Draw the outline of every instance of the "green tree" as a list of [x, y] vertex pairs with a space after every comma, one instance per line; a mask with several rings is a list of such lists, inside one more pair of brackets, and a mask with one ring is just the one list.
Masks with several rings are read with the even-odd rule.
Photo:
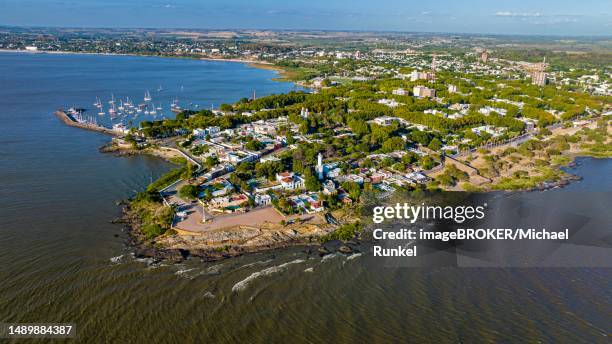
[[438, 138], [433, 138], [427, 147], [435, 151], [439, 151], [442, 147], [442, 143], [441, 142]]
[[198, 189], [195, 185], [187, 184], [186, 184], [179, 189], [179, 196], [185, 199], [194, 199], [197, 197], [198, 193]]

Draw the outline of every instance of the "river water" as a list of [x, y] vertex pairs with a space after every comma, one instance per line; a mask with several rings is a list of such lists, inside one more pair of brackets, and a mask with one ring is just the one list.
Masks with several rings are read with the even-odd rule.
[[[274, 72], [250, 68], [243, 64], [139, 57], [1, 53], [0, 58], [0, 250], [0, 322], [75, 322], [79, 342], [236, 342], [334, 342], [491, 342], [530, 341], [584, 343], [607, 342], [611, 333], [612, 273], [608, 268], [384, 268], [366, 252], [349, 256], [334, 254], [322, 258], [305, 254], [300, 248], [255, 254], [215, 263], [192, 261], [177, 265], [154, 265], [133, 259], [124, 244], [120, 226], [108, 222], [120, 214], [115, 202], [143, 188], [147, 183], [169, 169], [168, 163], [149, 157], [119, 158], [96, 151], [108, 138], [103, 135], [64, 126], [51, 114], [56, 108], [71, 105], [90, 107], [96, 96], [108, 98], [112, 91], [116, 96], [138, 98], [149, 88], [153, 97], [165, 102], [180, 96], [180, 101], [207, 106], [249, 97], [256, 88], [259, 95], [290, 91], [292, 84], [273, 82]], [[584, 159], [574, 171], [586, 178], [563, 189], [522, 195], [530, 201], [548, 202], [591, 192], [612, 194], [612, 161]], [[605, 208], [594, 206], [580, 210], [595, 218], [610, 218]], [[161, 83], [166, 94], [154, 94]]]

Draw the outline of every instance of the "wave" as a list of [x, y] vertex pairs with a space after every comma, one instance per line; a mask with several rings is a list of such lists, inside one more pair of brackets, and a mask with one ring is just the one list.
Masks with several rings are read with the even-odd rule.
[[312, 268], [308, 268], [303, 271], [305, 272], [313, 272], [314, 270], [314, 268], [310, 267]]
[[248, 287], [249, 284], [255, 280], [260, 277], [267, 276], [286, 270], [288, 266], [301, 263], [306, 260], [301, 259], [297, 259], [277, 266], [270, 267], [257, 272], [253, 273], [249, 276], [243, 280], [237, 283], [232, 287], [232, 291], [235, 292], [243, 290]]
[[322, 262], [326, 262], [328, 260], [339, 256], [341, 254], [335, 253], [331, 254], [329, 254], [324, 256], [321, 261]]
[[246, 264], [240, 267], [240, 268], [244, 268], [249, 267], [256, 265], [263, 265], [273, 261], [273, 259], [268, 259], [266, 260], [253, 262], [248, 264]]
[[189, 269], [179, 270], [175, 272], [176, 273], [174, 274], [179, 276], [187, 273], [191, 271], [195, 270], [195, 268], [193, 268]]
[[347, 260], [352, 260], [357, 258], [363, 254], [361, 253], [356, 253], [349, 255], [347, 258]]

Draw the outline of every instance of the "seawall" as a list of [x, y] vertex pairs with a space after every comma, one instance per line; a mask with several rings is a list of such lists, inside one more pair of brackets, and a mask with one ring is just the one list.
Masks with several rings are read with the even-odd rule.
[[102, 133], [113, 136], [118, 137], [123, 135], [122, 133], [111, 129], [94, 124], [88, 123], [81, 123], [77, 122], [74, 118], [62, 110], [57, 110], [54, 114], [64, 123], [69, 126], [81, 128], [82, 129], [94, 131]]

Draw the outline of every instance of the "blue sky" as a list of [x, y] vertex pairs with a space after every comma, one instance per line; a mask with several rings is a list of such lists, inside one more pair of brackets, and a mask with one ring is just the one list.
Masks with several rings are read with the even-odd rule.
[[171, 27], [217, 29], [227, 28], [361, 30], [517, 34], [575, 35], [612, 35], [612, 0], [583, 0], [579, 1], [553, 0], [440, 0], [436, 1], [386, 0], [222, 0], [0, 0], [0, 25], [37, 26], [106, 27], [147, 27], [166, 28]]

